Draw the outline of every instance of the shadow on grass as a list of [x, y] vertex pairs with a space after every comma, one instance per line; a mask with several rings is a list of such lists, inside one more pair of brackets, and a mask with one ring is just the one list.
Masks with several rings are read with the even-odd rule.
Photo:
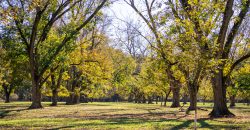
[[[137, 126], [141, 124], [152, 123], [158, 123], [168, 121], [172, 121], [167, 119], [154, 120], [138, 119], [139, 118], [134, 119], [128, 118], [120, 118], [116, 119], [109, 119], [103, 120], [106, 122], [98, 123], [82, 123], [71, 125], [59, 127], [53, 128], [48, 130], [66, 129], [77, 128], [86, 128], [86, 129], [95, 127], [96, 126], [105, 126], [105, 127], [102, 128], [107, 128], [106, 126], [110, 126], [114, 129], [115, 127], [118, 128], [125, 128], [122, 126], [133, 125]], [[112, 126], [113, 125], [119, 125], [117, 126]], [[157, 128], [159, 128], [158, 126]]]
[[[74, 129], [72, 128], [83, 129], [101, 128], [110, 129], [126, 129], [126, 127], [127, 126], [133, 126], [133, 124], [136, 128], [140, 128], [140, 126], [143, 130], [144, 128], [151, 129], [168, 129], [172, 130], [183, 129], [193, 129], [193, 126], [190, 125], [193, 123], [193, 120], [189, 120], [182, 122], [180, 120], [172, 119], [166, 119], [152, 120], [140, 119], [120, 118], [118, 119], [107, 119], [103, 121], [105, 122], [98, 123], [92, 122], [94, 123], [78, 123], [66, 126], [62, 126], [54, 128], [49, 129], [49, 130], [66, 129]], [[238, 127], [231, 125], [210, 124], [206, 122], [207, 119], [203, 118], [205, 119], [202, 119], [198, 120], [198, 128], [217, 129], [240, 129], [240, 127]], [[148, 128], [148, 123], [152, 124], [152, 128]], [[131, 129], [132, 128], [127, 128], [127, 129]]]
[[3, 117], [9, 116], [7, 115], [11, 112], [18, 112], [26, 110], [28, 110], [28, 108], [25, 108], [23, 109], [9, 110], [0, 110], [0, 118], [5, 118]]
[[112, 106], [112, 104], [104, 104], [90, 103], [82, 103], [78, 105], [89, 106]]

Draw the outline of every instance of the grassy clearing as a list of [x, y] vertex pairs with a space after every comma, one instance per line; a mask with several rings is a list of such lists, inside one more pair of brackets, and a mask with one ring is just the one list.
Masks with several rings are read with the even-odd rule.
[[[15, 102], [7, 104], [0, 102], [0, 129], [74, 129], [114, 129], [159, 129], [193, 129], [193, 111], [188, 114], [184, 111], [180, 111], [179, 108], [160, 107], [159, 104], [144, 104], [122, 103], [91, 103], [75, 105], [64, 105], [64, 103], [59, 103], [59, 107], [51, 107], [47, 101], [42, 104], [46, 107], [42, 109], [32, 110], [27, 110], [27, 109], [31, 102]], [[198, 124], [199, 128], [204, 129], [250, 129], [250, 107], [239, 103], [235, 108], [230, 110], [238, 116], [234, 118], [230, 118], [210, 119], [207, 115], [211, 110], [212, 104], [206, 103], [205, 105], [201, 104], [197, 104], [204, 109], [198, 111], [198, 118], [199, 116]], [[185, 110], [188, 107], [184, 107]]]

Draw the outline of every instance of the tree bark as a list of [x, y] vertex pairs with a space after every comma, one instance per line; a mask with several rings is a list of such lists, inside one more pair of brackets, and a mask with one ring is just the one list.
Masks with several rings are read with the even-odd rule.
[[42, 104], [41, 103], [41, 90], [39, 85], [37, 84], [39, 84], [38, 81], [35, 81], [35, 83], [33, 83], [32, 88], [32, 103], [30, 107], [28, 108], [30, 109], [34, 109], [43, 108]]
[[51, 106], [57, 106], [58, 98], [58, 93], [57, 89], [53, 89], [52, 92], [52, 102]]
[[214, 77], [212, 79], [213, 92], [214, 98], [214, 104], [212, 112], [209, 115], [212, 117], [230, 117], [235, 115], [229, 111], [226, 103], [226, 90], [225, 83], [223, 77], [223, 72], [221, 68], [217, 73], [215, 73]]
[[188, 86], [190, 101], [190, 105], [188, 109], [189, 111], [194, 110], [196, 109], [197, 105], [197, 95], [198, 87], [196, 85], [189, 83]]
[[41, 90], [40, 86], [41, 88], [40, 81], [41, 77], [39, 75], [38, 69], [34, 59], [34, 55], [32, 51], [33, 47], [29, 48], [32, 50], [28, 50], [29, 54], [29, 59], [31, 72], [32, 84], [32, 103], [30, 107], [28, 108], [30, 109], [34, 109], [43, 108], [42, 104], [41, 103]]
[[173, 95], [171, 108], [181, 107], [180, 106], [180, 86], [179, 88], [178, 83], [172, 83], [172, 86], [171, 87]]

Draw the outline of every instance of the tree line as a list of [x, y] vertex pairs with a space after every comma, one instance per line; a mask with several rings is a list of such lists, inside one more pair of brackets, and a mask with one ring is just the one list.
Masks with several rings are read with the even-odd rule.
[[140, 19], [138, 23], [133, 20], [120, 20], [122, 27], [113, 27], [116, 36], [110, 36], [109, 29], [112, 25], [112, 21], [105, 10], [118, 1], [100, 0], [34, 0], [30, 1], [20, 0], [2, 0], [0, 4], [0, 53], [1, 59], [0, 78], [1, 92], [5, 97], [5, 101], [9, 102], [11, 93], [17, 94], [20, 99], [27, 99], [31, 97], [32, 103], [30, 109], [42, 108], [42, 97], [51, 97], [52, 105], [56, 106], [59, 99], [69, 104], [76, 104], [82, 101], [90, 101], [107, 98], [117, 101], [124, 100], [137, 103], [150, 103], [164, 101], [162, 105], [166, 106], [167, 99], [171, 97], [172, 107], [180, 107], [180, 100], [191, 102], [188, 111], [197, 109], [197, 99], [208, 100], [213, 100], [213, 109], [210, 114], [212, 117], [235, 116], [228, 110], [227, 100], [230, 100], [230, 106], [235, 106], [236, 99], [244, 101], [249, 103], [250, 71], [249, 59], [250, 55], [249, 29], [249, 6], [250, 0], [235, 1], [231, 0], [224, 1], [220, 0], [211, 1], [205, 0], [195, 1], [182, 0], [176, 1], [168, 0], [163, 2], [156, 0], [123, 0], [122, 2], [130, 7]]

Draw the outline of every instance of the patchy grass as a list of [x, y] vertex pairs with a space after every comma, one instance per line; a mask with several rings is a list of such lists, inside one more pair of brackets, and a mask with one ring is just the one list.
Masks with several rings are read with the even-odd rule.
[[[48, 102], [43, 102], [44, 108], [42, 109], [28, 110], [29, 102], [14, 102], [8, 104], [4, 103], [0, 103], [0, 129], [103, 129], [144, 129], [189, 129], [193, 129], [194, 123], [193, 124], [194, 112], [186, 114], [185, 109], [187, 109], [188, 104], [183, 107], [185, 111], [183, 111], [178, 108], [160, 107], [159, 104], [144, 104], [122, 103], [84, 103], [76, 105], [64, 105], [64, 103], [59, 103], [59, 106], [55, 107], [51, 107]], [[198, 111], [198, 127], [201, 129], [250, 129], [250, 107], [242, 104], [237, 104], [235, 108], [230, 110], [237, 115], [235, 118], [231, 118], [209, 119], [208, 114], [211, 110], [212, 104], [208, 103], [204, 104], [200, 103], [198, 104], [202, 109]]]

